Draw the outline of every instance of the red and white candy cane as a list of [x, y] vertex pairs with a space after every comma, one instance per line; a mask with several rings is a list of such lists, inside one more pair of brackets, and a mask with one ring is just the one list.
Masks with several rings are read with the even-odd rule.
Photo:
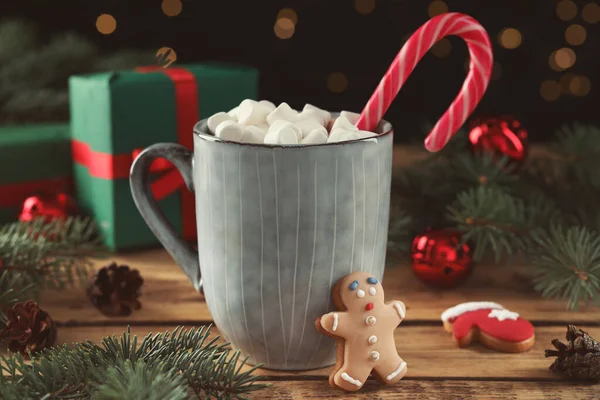
[[437, 151], [441, 150], [462, 125], [473, 111], [485, 92], [491, 75], [493, 60], [492, 50], [490, 40], [484, 28], [472, 17], [458, 13], [446, 13], [433, 18], [419, 28], [409, 39], [401, 49], [363, 110], [356, 124], [359, 129], [373, 131], [382, 118], [402, 86], [426, 52], [437, 42], [448, 35], [456, 35], [462, 38], [467, 44], [470, 55], [470, 66], [468, 74], [459, 94], [425, 140], [425, 147], [430, 151]]

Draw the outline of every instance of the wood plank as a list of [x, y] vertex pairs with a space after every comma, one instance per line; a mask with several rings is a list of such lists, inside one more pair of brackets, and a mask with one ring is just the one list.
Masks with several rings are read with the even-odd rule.
[[[536, 327], [536, 343], [531, 351], [520, 354], [507, 354], [495, 352], [476, 345], [466, 349], [460, 349], [455, 346], [450, 335], [440, 327], [400, 327], [396, 331], [396, 342], [399, 353], [408, 364], [409, 370], [406, 379], [414, 380], [425, 379], [473, 379], [542, 380], [547, 381], [562, 380], [561, 376], [551, 373], [548, 369], [553, 360], [544, 358], [544, 349], [551, 348], [551, 340], [557, 338], [563, 340], [566, 329], [557, 327]], [[90, 340], [98, 343], [102, 337], [108, 335], [121, 335], [125, 327], [72, 327], [59, 329], [58, 343], [69, 343]], [[287, 372], [267, 370], [261, 370], [260, 373], [272, 379], [305, 379], [326, 380], [331, 369], [325, 369], [297, 372]], [[174, 326], [159, 326], [137, 327], [133, 326], [132, 333], [142, 337], [149, 333], [172, 331]], [[593, 336], [600, 337], [600, 328], [590, 328], [588, 332]], [[212, 333], [217, 336], [218, 331], [214, 329]]]
[[496, 399], [507, 400], [569, 399], [571, 400], [596, 399], [598, 395], [598, 387], [588, 383], [541, 382], [500, 382], [443, 380], [429, 381], [414, 381], [406, 378], [398, 384], [391, 386], [382, 386], [374, 382], [369, 381], [359, 392], [347, 393], [337, 390], [333, 390], [326, 381], [278, 382], [272, 382], [272, 387], [255, 393], [252, 398], [267, 400], [272, 399], [282, 400], [339, 399], [392, 399], [396, 400], [405, 399], [450, 400], [492, 400]]
[[[440, 314], [446, 308], [462, 302], [481, 300], [495, 301], [533, 321], [562, 324], [566, 321], [573, 321], [599, 324], [597, 308], [584, 309], [574, 312], [565, 311], [563, 302], [542, 299], [539, 294], [533, 291], [528, 278], [528, 267], [523, 265], [478, 265], [467, 282], [459, 288], [448, 290], [441, 290], [425, 286], [413, 274], [409, 264], [390, 253], [384, 281], [387, 299], [402, 299], [408, 306], [407, 323], [423, 321], [439, 321]], [[81, 288], [59, 293], [47, 292], [42, 296], [41, 303], [57, 322], [71, 324], [105, 323], [109, 324], [146, 323], [198, 323], [212, 320], [206, 304], [168, 254], [162, 248], [154, 250], [115, 255], [114, 260], [140, 270], [145, 281], [141, 300], [144, 308], [125, 318], [112, 318], [104, 316], [93, 307]], [[105, 260], [97, 263], [98, 267], [107, 264]]]

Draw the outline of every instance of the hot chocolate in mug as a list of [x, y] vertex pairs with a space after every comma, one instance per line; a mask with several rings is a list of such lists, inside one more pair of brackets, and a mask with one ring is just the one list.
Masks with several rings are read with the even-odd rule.
[[[253, 364], [262, 363], [265, 368], [285, 370], [315, 369], [335, 363], [335, 341], [320, 334], [314, 326], [315, 319], [335, 308], [331, 300], [331, 288], [338, 279], [354, 271], [366, 271], [382, 280], [387, 242], [392, 162], [393, 133], [391, 124], [382, 120], [374, 131], [379, 134], [375, 137], [335, 143], [299, 146], [252, 144], [220, 140], [210, 133], [204, 119], [194, 127], [194, 152], [178, 144], [156, 144], [143, 151], [132, 165], [130, 181], [133, 198], [141, 214], [153, 232], [198, 289], [203, 288], [208, 307], [221, 334]], [[178, 168], [190, 190], [195, 193], [198, 251], [181, 239], [159, 209], [150, 189], [150, 164], [157, 158], [166, 158]]]

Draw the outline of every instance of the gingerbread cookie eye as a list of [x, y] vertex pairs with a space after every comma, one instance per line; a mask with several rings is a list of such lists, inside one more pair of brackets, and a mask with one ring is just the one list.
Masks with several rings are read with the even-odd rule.
[[368, 283], [373, 285], [378, 283], [377, 279], [373, 277], [369, 277], [368, 279], [367, 277], [367, 283]]
[[359, 298], [363, 298], [365, 296], [365, 292], [361, 289], [359, 289], [356, 293], [357, 297]]
[[369, 293], [371, 296], [375, 296], [377, 292], [376, 291], [375, 287], [370, 287], [369, 289]]
[[353, 291], [354, 290], [358, 287], [359, 283], [357, 280], [355, 280], [349, 285], [349, 289]]

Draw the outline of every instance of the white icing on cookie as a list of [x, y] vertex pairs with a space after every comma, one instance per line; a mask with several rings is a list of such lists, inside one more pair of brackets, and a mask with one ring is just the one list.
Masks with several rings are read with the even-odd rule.
[[405, 368], [407, 364], [403, 361], [394, 372], [390, 373], [386, 378], [388, 381], [394, 379], [397, 375], [401, 373], [404, 368]]
[[341, 374], [341, 378], [346, 381], [358, 387], [362, 386], [362, 383], [358, 380], [353, 378], [346, 373], [345, 372]]
[[362, 298], [365, 296], [365, 292], [361, 289], [358, 289], [356, 293], [357, 297]]
[[370, 359], [373, 361], [378, 361], [380, 358], [380, 353], [376, 351], [372, 351], [370, 354]]
[[376, 288], [374, 287], [370, 287], [369, 289], [369, 293], [371, 296], [375, 296], [376, 294]]
[[441, 315], [441, 320], [445, 322], [455, 318], [466, 312], [475, 311], [483, 309], [505, 309], [502, 305], [492, 302], [468, 302], [459, 304], [444, 311]]
[[372, 345], [373, 344], [377, 343], [377, 336], [373, 335], [368, 338], [368, 343]]
[[337, 313], [333, 313], [333, 323], [332, 330], [335, 331], [337, 330], [338, 324], [338, 315]]
[[519, 316], [519, 314], [505, 309], [500, 310], [498, 309], [494, 309], [488, 314], [488, 318], [495, 318], [499, 320], [499, 321], [503, 321], [507, 319], [513, 320], [517, 320]]
[[365, 320], [366, 325], [372, 326], [375, 325], [376, 321], [376, 318], [373, 316], [367, 316]]
[[405, 313], [403, 309], [399, 303], [395, 303], [393, 304], [399, 316], [403, 319], [405, 318]]

